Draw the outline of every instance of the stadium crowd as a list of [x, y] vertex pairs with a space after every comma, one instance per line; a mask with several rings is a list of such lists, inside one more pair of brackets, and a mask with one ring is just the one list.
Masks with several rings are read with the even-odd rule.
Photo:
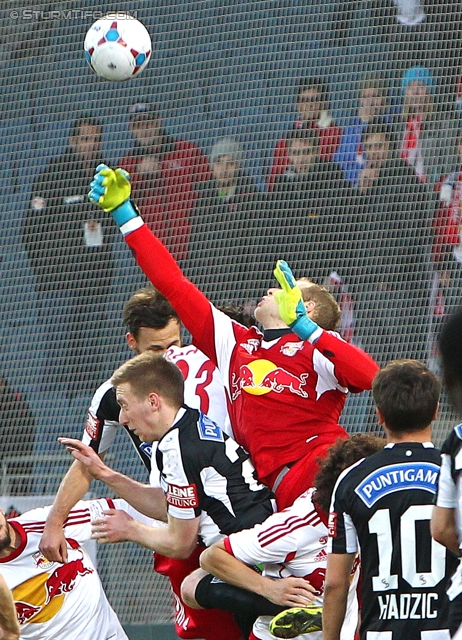
[[[92, 537], [103, 544], [131, 541], [153, 551], [156, 571], [170, 578], [176, 611], [175, 628], [179, 637], [208, 640], [270, 640], [275, 637], [320, 640], [445, 640], [462, 637], [462, 582], [460, 576], [460, 428], [455, 428], [440, 452], [433, 446], [431, 426], [437, 416], [441, 385], [434, 368], [440, 324], [460, 303], [462, 248], [462, 134], [455, 104], [439, 99], [437, 79], [421, 64], [402, 70], [400, 106], [393, 104], [383, 74], [368, 71], [360, 81], [357, 115], [342, 129], [332, 115], [328, 83], [320, 77], [301, 77], [293, 90], [297, 119], [276, 145], [262, 190], [247, 173], [243, 145], [232, 135], [215, 139], [209, 157], [194, 143], [168, 134], [158, 104], [133, 101], [128, 116], [134, 146], [111, 170], [102, 157], [103, 122], [86, 112], [73, 122], [68, 148], [35, 178], [21, 236], [35, 278], [40, 322], [46, 330], [52, 314], [54, 331], [47, 339], [49, 384], [64, 378], [68, 398], [94, 391], [82, 441], [62, 435], [60, 442], [74, 458], [50, 510], [7, 520], [0, 511], [0, 573], [12, 593], [22, 630], [18, 631], [6, 592], [0, 638], [69, 638], [92, 574], [93, 588], [100, 598], [106, 638], [126, 637], [98, 582], [96, 570], [80, 548], [92, 525]], [[114, 252], [117, 227], [151, 286], [137, 291], [126, 303], [123, 316], [132, 357], [103, 382], [100, 356], [86, 337], [89, 318], [99, 317], [99, 336], [111, 328], [105, 309], [115, 269]], [[379, 435], [349, 435], [341, 424], [347, 396], [372, 391]], [[150, 477], [147, 485], [112, 469], [104, 459], [119, 429], [125, 429]], [[134, 509], [117, 508], [118, 502], [80, 503], [94, 478], [103, 482]], [[396, 2], [400, 24], [418, 28], [425, 16], [421, 2]], [[450, 365], [451, 340], [443, 371], [453, 391], [459, 383]], [[80, 570], [65, 582], [63, 569], [79, 558]], [[53, 313], [56, 284], [64, 303], [60, 314]], [[69, 524], [86, 524], [82, 542]], [[88, 640], [102, 637], [98, 628], [86, 628]], [[181, 345], [184, 329], [191, 335], [191, 345]], [[26, 480], [15, 491], [28, 494]]]

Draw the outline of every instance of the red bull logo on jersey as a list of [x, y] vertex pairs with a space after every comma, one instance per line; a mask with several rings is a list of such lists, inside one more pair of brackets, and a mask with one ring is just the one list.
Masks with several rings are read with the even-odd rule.
[[180, 508], [197, 508], [199, 504], [196, 485], [194, 484], [187, 486], [179, 486], [168, 484], [166, 494], [166, 500], [168, 504]]
[[85, 567], [81, 558], [79, 559], [70, 561], [58, 567], [48, 578], [45, 584], [46, 592], [47, 593], [46, 604], [51, 601], [52, 598], [71, 592], [75, 585], [76, 579], [80, 576], [84, 576], [94, 572], [92, 568]]
[[[79, 550], [81, 557], [62, 565], [51, 563], [41, 554], [34, 554], [34, 560], [37, 566], [42, 572], [24, 581], [13, 589], [13, 595], [20, 625], [27, 623], [38, 624], [51, 620], [62, 608], [66, 595], [74, 589], [78, 578], [94, 572], [94, 568], [85, 566], [83, 552]], [[50, 565], [57, 567], [51, 573], [45, 569]]]
[[291, 357], [295, 356], [298, 352], [302, 350], [304, 346], [304, 341], [299, 341], [297, 342], [288, 342], [283, 345], [280, 350], [284, 355]]
[[303, 398], [308, 398], [308, 394], [304, 387], [309, 376], [308, 372], [303, 374], [299, 377], [265, 359], [260, 359], [241, 366], [239, 370], [239, 374], [233, 376], [232, 387], [233, 387], [232, 398], [234, 401], [240, 394], [243, 391], [252, 395], [264, 395], [271, 392], [280, 394], [286, 390]]
[[32, 555], [32, 558], [37, 568], [38, 567], [39, 567], [45, 571], [49, 569], [53, 566], [53, 562], [48, 560], [40, 551], [38, 551]]
[[33, 605], [26, 602], [16, 601], [15, 604], [18, 619], [20, 626], [26, 623], [38, 613], [40, 612], [42, 607]]

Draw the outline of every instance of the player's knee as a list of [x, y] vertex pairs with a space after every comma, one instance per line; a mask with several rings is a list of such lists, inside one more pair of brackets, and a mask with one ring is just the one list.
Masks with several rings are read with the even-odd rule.
[[198, 582], [204, 577], [205, 573], [202, 569], [198, 569], [186, 577], [183, 581], [181, 585], [181, 597], [184, 603], [191, 608], [198, 609], [202, 608], [197, 602], [195, 598], [195, 593]]

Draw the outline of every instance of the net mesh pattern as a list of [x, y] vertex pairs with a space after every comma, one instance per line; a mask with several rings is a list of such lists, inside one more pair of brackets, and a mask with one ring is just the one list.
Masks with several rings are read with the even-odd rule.
[[[115, 8], [110, 3], [36, 2], [5, 0], [0, 11], [0, 250], [0, 327], [2, 332], [0, 415], [3, 436], [0, 447], [2, 495], [54, 495], [70, 461], [57, 442], [58, 435], [81, 437], [86, 411], [95, 389], [129, 356], [121, 318], [123, 304], [146, 280], [113, 224], [83, 197], [93, 171], [75, 159], [75, 121], [85, 112], [89, 127], [103, 125], [101, 158], [112, 166], [125, 165], [138, 175], [133, 194], [151, 228], [165, 241], [188, 276], [216, 303], [234, 302], [252, 310], [267, 287], [276, 286], [272, 274], [276, 259], [285, 258], [297, 277], [305, 276], [330, 289], [342, 308], [341, 332], [344, 338], [366, 348], [381, 364], [395, 357], [419, 357], [439, 372], [435, 338], [446, 315], [460, 302], [462, 248], [460, 215], [462, 183], [459, 129], [462, 100], [460, 73], [460, 4], [441, 0], [357, 0], [353, 1], [281, 0], [243, 1], [203, 0], [118, 2], [117, 10], [130, 12], [144, 23], [153, 38], [152, 59], [140, 76], [126, 83], [110, 83], [96, 76], [86, 64], [82, 50], [85, 33], [94, 20]], [[123, 623], [164, 622], [173, 619], [172, 599], [166, 581], [153, 573], [150, 552], [128, 544], [100, 551], [99, 569], [109, 597]], [[162, 130], [162, 154], [147, 154], [135, 146], [130, 107], [155, 103]], [[342, 422], [350, 432], [375, 429], [372, 406], [368, 393], [348, 398]], [[123, 432], [108, 458], [116, 468], [143, 481], [148, 479]], [[439, 443], [456, 420], [444, 396], [435, 434]], [[217, 163], [227, 170], [239, 167], [238, 186], [221, 185], [209, 172]], [[168, 171], [185, 160], [194, 166], [186, 178], [168, 178]], [[104, 486], [94, 485], [92, 495], [107, 495]], [[137, 165], [143, 155], [149, 156], [143, 169]]]

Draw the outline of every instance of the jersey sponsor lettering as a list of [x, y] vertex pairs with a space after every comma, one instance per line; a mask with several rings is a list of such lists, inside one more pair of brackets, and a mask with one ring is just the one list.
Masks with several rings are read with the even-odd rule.
[[222, 442], [224, 441], [223, 433], [221, 430], [212, 420], [202, 413], [201, 413], [197, 424], [198, 426], [199, 436], [201, 440], [210, 440]]
[[101, 427], [101, 421], [94, 415], [90, 412], [87, 413], [87, 418], [85, 426], [85, 429], [89, 437], [93, 440], [97, 440], [99, 436]]
[[354, 490], [367, 507], [371, 507], [379, 500], [383, 497], [393, 492], [411, 489], [419, 489], [435, 493], [439, 472], [439, 468], [436, 464], [424, 462], [416, 463], [403, 463], [391, 465], [375, 470], [364, 479]]
[[406, 593], [398, 594], [390, 593], [378, 596], [379, 612], [379, 616], [380, 620], [412, 620], [433, 619], [438, 616], [438, 603], [439, 597], [437, 593]]
[[328, 524], [328, 528], [329, 536], [332, 537], [336, 537], [337, 533], [337, 523], [338, 521], [336, 512], [331, 512], [329, 515]]
[[166, 499], [168, 504], [180, 508], [197, 508], [199, 505], [199, 501], [197, 493], [197, 488], [195, 484], [181, 487], [176, 485], [168, 484], [167, 486]]
[[139, 449], [143, 452], [151, 459], [152, 457], [152, 452], [153, 446], [152, 448], [152, 443], [148, 443], [144, 442], [140, 444]]

